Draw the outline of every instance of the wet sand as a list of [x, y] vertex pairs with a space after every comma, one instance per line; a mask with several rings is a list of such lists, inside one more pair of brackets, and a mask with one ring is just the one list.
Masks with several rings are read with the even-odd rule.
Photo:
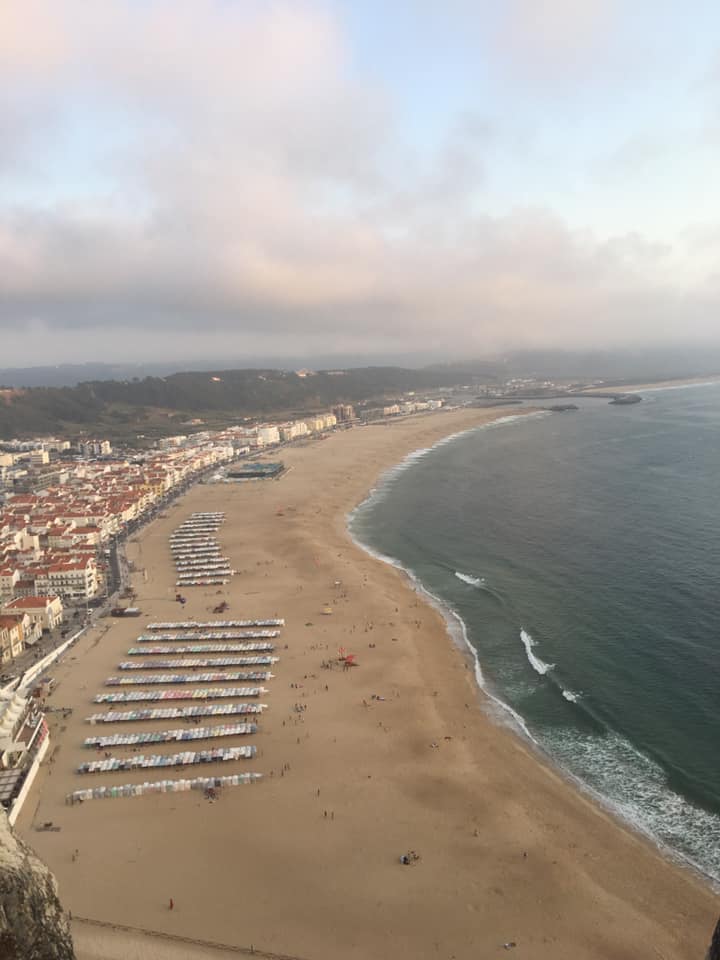
[[[455, 647], [439, 614], [418, 596], [401, 573], [363, 553], [348, 537], [345, 519], [385, 468], [441, 437], [501, 415], [497, 409], [449, 412], [360, 428], [281, 452], [289, 471], [279, 481], [197, 487], [129, 544], [142, 618], [106, 622], [77, 644], [55, 672], [58, 683], [49, 703], [74, 709], [67, 719], [52, 718], [52, 746], [17, 826], [59, 879], [61, 897], [74, 916], [315, 960], [412, 957], [476, 959], [505, 953], [505, 942], [516, 956], [560, 960], [703, 957], [716, 916], [718, 900], [693, 875], [662, 859], [644, 839], [625, 829], [564, 781], [516, 735], [488, 720], [467, 656]], [[101, 709], [90, 703], [148, 620], [213, 619], [208, 611], [223, 595], [231, 603], [227, 618], [287, 618], [258, 735], [221, 740], [222, 746], [256, 743], [256, 760], [200, 767], [200, 774], [259, 771], [266, 775], [258, 785], [229, 788], [212, 804], [197, 792], [94, 801], [67, 807], [64, 795], [81, 786], [138, 782], [163, 775], [119, 773], [79, 777], [73, 769], [95, 755], [80, 745], [89, 734], [175, 727], [177, 721], [89, 726], [83, 718]], [[225, 510], [228, 517], [218, 537], [239, 573], [226, 588], [187, 588], [185, 609], [173, 602], [175, 577], [167, 542], [170, 531], [195, 510]], [[357, 655], [358, 666], [346, 671], [321, 667], [342, 648]], [[422, 856], [418, 865], [401, 866], [398, 856], [413, 848]], [[59, 833], [36, 830], [48, 820], [61, 827]]]

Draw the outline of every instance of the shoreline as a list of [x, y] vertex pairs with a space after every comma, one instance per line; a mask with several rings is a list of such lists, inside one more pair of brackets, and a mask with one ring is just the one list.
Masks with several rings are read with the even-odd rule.
[[[473, 705], [483, 697], [464, 652], [441, 616], [398, 569], [372, 557], [352, 540], [346, 517], [402, 456], [501, 417], [501, 411], [465, 410], [380, 428], [366, 427], [283, 453], [291, 470], [277, 484], [194, 487], [166, 520], [155, 519], [132, 546], [143, 621], [112, 623], [101, 644], [97, 629], [78, 644], [76, 662], [62, 664], [52, 701], [76, 707], [65, 731], [55, 724], [49, 760], [21, 818], [21, 831], [57, 874], [63, 899], [76, 916], [323, 960], [339, 955], [359, 960], [407, 955], [467, 958], [492, 954], [510, 938], [541, 959], [635, 958], [649, 942], [672, 957], [695, 958], [704, 949], [715, 920], [715, 898], [686, 871], [663, 859], [651, 843], [600, 808], [518, 737]], [[289, 616], [287, 630], [257, 742], [266, 779], [252, 790], [232, 790], [211, 808], [189, 795], [153, 796], [66, 808], [61, 798], [76, 781], [72, 763], [86, 757], [79, 745], [88, 701], [146, 619], [175, 619], [166, 534], [193, 509], [227, 509], [228, 521], [219, 538], [241, 573], [225, 590], [234, 614]], [[358, 651], [361, 666], [351, 671], [312, 672], [338, 643]], [[397, 853], [408, 847], [422, 851], [423, 862], [410, 869], [398, 866]], [[188, 619], [204, 619], [205, 591], [190, 595]], [[36, 833], [32, 824], [55, 819], [62, 833]], [[271, 775], [289, 757], [293, 768], [283, 779]], [[162, 895], [175, 895], [177, 909], [169, 915]], [[291, 706], [300, 697], [309, 711], [297, 717]], [[79, 846], [81, 867], [70, 865], [70, 851]], [[336, 826], [322, 816], [323, 806], [338, 814]], [[333, 614], [325, 620], [320, 612], [330, 596]], [[382, 702], [363, 703], [379, 689]]]
[[[716, 893], [720, 893], [720, 878], [714, 876], [689, 856], [674, 848], [653, 833], [650, 828], [627, 817], [613, 801], [561, 764], [531, 732], [524, 717], [502, 698], [486, 679], [478, 651], [471, 643], [467, 633], [467, 626], [461, 615], [446, 601], [432, 592], [414, 571], [404, 565], [398, 558], [381, 553], [353, 532], [352, 523], [358, 511], [370, 506], [388, 480], [398, 472], [411, 468], [420, 457], [447, 443], [477, 431], [514, 422], [522, 417], [536, 418], [550, 415], [543, 410], [532, 411], [528, 409], [527, 413], [500, 417], [496, 420], [443, 437], [428, 448], [412, 451], [394, 466], [385, 471], [368, 493], [347, 515], [348, 534], [352, 542], [372, 558], [397, 570], [405, 577], [410, 588], [439, 613], [445, 622], [448, 637], [461, 655], [472, 664], [479, 693], [484, 701], [479, 706], [494, 724], [508, 729], [534, 753], [538, 761], [560, 776], [567, 784], [611, 817], [619, 827], [644, 840], [666, 861], [685, 870]], [[710, 385], [703, 383], [682, 383], [677, 386]], [[679, 387], [669, 385], [657, 389], [675, 389]]]
[[[432, 593], [416, 574], [394, 557], [380, 553], [353, 533], [352, 524], [356, 514], [365, 507], [369, 507], [376, 496], [392, 475], [410, 468], [419, 458], [448, 443], [477, 431], [509, 424], [521, 419], [545, 417], [551, 415], [549, 410], [527, 408], [524, 412], [502, 415], [485, 423], [442, 437], [428, 448], [420, 448], [405, 455], [398, 463], [384, 471], [367, 493], [346, 515], [346, 524], [348, 535], [353, 544], [374, 559], [400, 571], [413, 591], [424, 597], [426, 602], [438, 612], [445, 622], [448, 636], [459, 652], [472, 663], [479, 692], [488, 702], [487, 707], [493, 704], [498, 713], [486, 712], [499, 726], [506, 726], [546, 756], [555, 769], [562, 769], [550, 761], [549, 755], [532, 735], [522, 716], [492, 691], [486, 682], [478, 652], [470, 643], [465, 622], [459, 613], [441, 598]], [[503, 725], [502, 718], [510, 718]]]

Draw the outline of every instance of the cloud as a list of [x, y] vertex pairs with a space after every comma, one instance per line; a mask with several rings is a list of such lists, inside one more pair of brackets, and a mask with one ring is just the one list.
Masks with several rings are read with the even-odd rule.
[[528, 74], [559, 76], [566, 75], [569, 68], [575, 70], [582, 65], [587, 68], [589, 60], [593, 59], [609, 40], [616, 11], [615, 0], [508, 0], [503, 4], [496, 41], [503, 54], [511, 56], [513, 64], [522, 64]]
[[[302, 2], [224, 3], [212, 0], [154, 0], [150, 3], [25, 0], [0, 11], [0, 130], [32, 157], [37, 199], [0, 205], [0, 328], [34, 334], [49, 352], [84, 350], [87, 358], [122, 349], [205, 350], [209, 344], [265, 353], [401, 350], [411, 342], [446, 355], [518, 345], [639, 342], [652, 335], [706, 336], [716, 299], [713, 289], [694, 304], [673, 274], [679, 251], [632, 234], [608, 239], [574, 227], [539, 205], [490, 216], [483, 212], [489, 155], [498, 143], [499, 129], [477, 112], [448, 118], [446, 133], [434, 147], [422, 152], [405, 137], [392, 91], [356, 74], [342, 26], [323, 5]], [[104, 185], [70, 183], [61, 199], [43, 199], [42, 178], [55, 169], [64, 116], [80, 107], [87, 126], [82, 135], [95, 144], [120, 124], [127, 131], [121, 147], [109, 142], [104, 152]], [[599, 9], [586, 5], [581, 17], [573, 4], [557, 1], [546, 10], [544, 51], [592, 43]], [[505, 26], [509, 43], [527, 43], [534, 31], [528, 4], [513, 2]], [[17, 106], [30, 97], [37, 109], [24, 127]], [[18, 340], [18, 363], [28, 348]]]
[[0, 236], [0, 256], [9, 266], [0, 279], [1, 318], [10, 326], [20, 318], [40, 320], [49, 330], [118, 328], [139, 333], [164, 329], [185, 336], [195, 331], [224, 333], [238, 343], [263, 342], [265, 350], [303, 341], [329, 351], [343, 348], [361, 332], [369, 347], [410, 338], [444, 352], [451, 343], [459, 351], [523, 344], [636, 343], [682, 320], [684, 336], [707, 333], [710, 314], [693, 316], [678, 289], [664, 279], [673, 251], [631, 235], [601, 242], [586, 232], [576, 232], [542, 210], [526, 210], [502, 218], [470, 217], [436, 246], [422, 233], [394, 240], [341, 218], [318, 220], [290, 214], [273, 219], [272, 229], [253, 218], [247, 235], [234, 230], [235, 208], [229, 209], [227, 222], [197, 222], [185, 233], [173, 222], [158, 224], [59, 219], [17, 220], [11, 233]]
[[571, 76], [577, 81], [591, 73], [617, 38], [616, 27], [624, 7], [615, 0], [503, 0], [502, 4], [477, 0], [446, 0], [441, 6], [432, 0], [406, 0], [405, 5], [413, 19], [420, 16], [432, 31], [448, 43], [475, 50], [477, 56], [491, 60], [498, 66], [506, 81], [554, 86]]

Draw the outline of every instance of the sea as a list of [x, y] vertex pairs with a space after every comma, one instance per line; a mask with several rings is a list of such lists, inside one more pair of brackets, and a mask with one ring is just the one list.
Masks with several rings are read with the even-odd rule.
[[470, 648], [488, 711], [496, 722], [513, 726], [584, 790], [654, 841], [668, 855], [693, 865], [716, 886], [720, 883], [720, 383], [641, 391], [642, 401], [634, 406], [611, 406], [606, 399], [580, 398], [576, 412], [515, 415], [444, 439], [430, 449], [416, 451], [387, 473], [349, 519], [352, 534], [367, 550], [405, 570], [415, 585], [443, 609], [452, 634]]

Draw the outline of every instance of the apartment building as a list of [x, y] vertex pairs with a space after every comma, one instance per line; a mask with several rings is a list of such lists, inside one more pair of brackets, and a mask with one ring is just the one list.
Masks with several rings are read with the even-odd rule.
[[23, 617], [19, 616], [0, 615], [0, 662], [7, 663], [16, 657], [22, 652], [24, 640], [23, 627]]
[[40, 632], [52, 630], [62, 623], [64, 613], [62, 601], [59, 596], [49, 596], [32, 596], [18, 597], [3, 606], [1, 613], [12, 616], [16, 615], [21, 616], [26, 615], [34, 625], [40, 625]]
[[36, 588], [41, 592], [58, 596], [66, 603], [83, 603], [93, 598], [96, 594], [98, 589], [97, 564], [94, 557], [87, 557], [83, 559], [54, 564], [48, 567], [45, 576], [35, 577]]

